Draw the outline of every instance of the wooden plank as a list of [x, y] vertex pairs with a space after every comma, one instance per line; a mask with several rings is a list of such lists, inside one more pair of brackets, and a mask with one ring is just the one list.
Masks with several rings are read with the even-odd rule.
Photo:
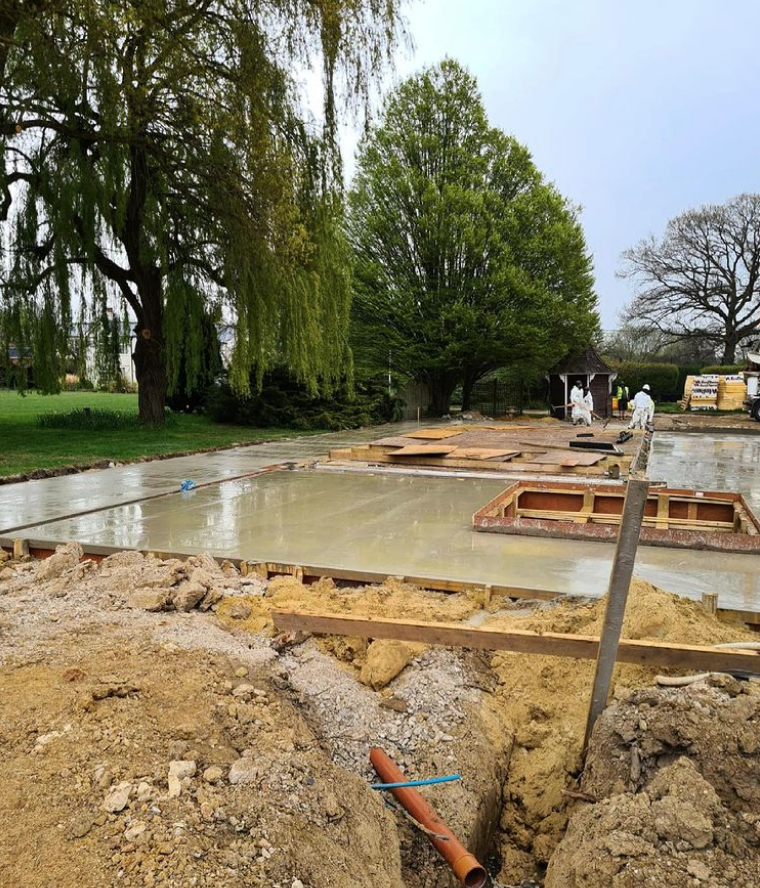
[[[271, 613], [277, 631], [285, 632], [301, 630], [321, 634], [378, 639], [388, 639], [436, 645], [586, 659], [596, 659], [600, 643], [598, 637], [545, 632], [541, 633], [517, 629], [499, 630], [448, 623], [435, 623], [413, 620], [369, 618], [348, 614], [320, 613], [304, 613], [296, 611], [276, 610]], [[760, 674], [760, 654], [754, 651], [741, 651], [663, 642], [622, 639], [617, 650], [617, 661], [646, 666], [671, 667], [704, 671], [738, 671]]]
[[402, 437], [409, 438], [439, 440], [462, 434], [466, 429], [460, 428], [453, 429], [449, 428], [425, 428], [404, 434]]
[[500, 458], [519, 456], [521, 451], [508, 448], [490, 448], [468, 447], [458, 447], [450, 454], [450, 458], [479, 459], [483, 459], [488, 460]]
[[609, 695], [614, 667], [617, 659], [624, 617], [641, 529], [649, 491], [649, 481], [636, 479], [628, 482], [609, 585], [607, 602], [601, 638], [599, 646], [593, 687], [583, 749], [587, 749], [594, 725], [606, 706]]
[[453, 445], [429, 444], [425, 445], [408, 445], [392, 452], [388, 455], [394, 458], [398, 457], [417, 456], [436, 456], [447, 455], [458, 449]]

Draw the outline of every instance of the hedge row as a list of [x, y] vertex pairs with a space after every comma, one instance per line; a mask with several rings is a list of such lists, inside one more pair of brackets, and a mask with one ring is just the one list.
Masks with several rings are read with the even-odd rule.
[[642, 363], [624, 362], [618, 366], [618, 382], [623, 382], [628, 386], [631, 397], [645, 384], [649, 385], [655, 398], [665, 394], [672, 394], [677, 392], [679, 383], [679, 369], [677, 365], [661, 363]]
[[727, 375], [736, 374], [746, 369], [746, 363], [741, 364], [727, 365], [713, 365], [700, 368], [700, 374], [708, 374]]

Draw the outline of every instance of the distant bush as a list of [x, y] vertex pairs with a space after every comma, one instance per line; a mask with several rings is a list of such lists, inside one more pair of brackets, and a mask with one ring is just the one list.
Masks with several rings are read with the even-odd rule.
[[92, 381], [84, 377], [80, 377], [71, 374], [67, 374], [64, 381], [63, 390], [72, 392], [75, 391], [94, 391], [94, 385]]
[[657, 400], [677, 399], [678, 395], [679, 369], [677, 365], [664, 363], [642, 363], [624, 362], [618, 368], [618, 380], [623, 380], [628, 387], [631, 397], [645, 384], [649, 384], [653, 397]]
[[[65, 413], [48, 413], [37, 415], [36, 422], [38, 427], [44, 429], [58, 429], [96, 431], [115, 431], [135, 428], [139, 422], [138, 415], [134, 412], [110, 410], [84, 407]], [[176, 424], [176, 417], [171, 411], [166, 410], [166, 425]]]
[[137, 392], [137, 384], [129, 380], [124, 376], [120, 374], [116, 380], [104, 380], [98, 384], [97, 389], [100, 392], [108, 393], [133, 394]]
[[746, 363], [741, 364], [725, 365], [712, 365], [701, 368], [700, 373], [704, 375], [709, 375], [713, 374], [720, 375], [730, 375], [740, 373], [746, 369]]
[[399, 418], [400, 400], [388, 394], [383, 387], [369, 383], [357, 383], [353, 394], [344, 385], [329, 396], [314, 396], [282, 370], [276, 370], [266, 374], [261, 391], [244, 397], [235, 394], [226, 382], [216, 384], [207, 390], [203, 404], [204, 411], [216, 422], [254, 426], [290, 428], [303, 431], [324, 429], [336, 431], [387, 422]]

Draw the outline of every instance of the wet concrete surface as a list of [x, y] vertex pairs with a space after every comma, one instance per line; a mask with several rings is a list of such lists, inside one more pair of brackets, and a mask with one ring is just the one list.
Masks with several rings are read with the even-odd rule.
[[[380, 473], [347, 475], [315, 471], [280, 472], [223, 483], [200, 490], [111, 509], [25, 531], [26, 537], [62, 542], [73, 538], [90, 544], [186, 553], [210, 551], [217, 556], [369, 571], [397, 575], [413, 575], [550, 590], [560, 593], [598, 596], [606, 592], [614, 545], [606, 543], [538, 539], [472, 532], [470, 523], [473, 512], [504, 488], [504, 480], [468, 479], [389, 475]], [[637, 558], [635, 574], [665, 589], [698, 598], [702, 592], [720, 592], [720, 606], [760, 611], [760, 578], [757, 557], [641, 546]]]
[[[392, 426], [293, 439], [0, 487], [0, 534], [8, 535], [20, 526], [31, 540], [64, 542], [75, 538], [85, 544], [191, 553], [211, 550], [216, 556], [298, 563], [318, 566], [519, 586], [570, 594], [599, 595], [606, 591], [614, 546], [608, 543], [536, 539], [472, 532], [471, 515], [508, 484], [504, 479], [439, 477], [373, 472], [284, 471], [233, 480], [271, 465], [323, 456], [333, 447], [347, 446], [414, 429], [416, 422]], [[648, 475], [674, 486], [741, 491], [760, 513], [760, 437], [659, 433], [655, 434]], [[760, 611], [760, 574], [757, 557], [640, 546], [635, 575], [677, 593], [697, 597], [703, 592], [719, 592], [721, 606]], [[182, 495], [177, 489], [185, 477], [210, 486]]]
[[416, 421], [366, 429], [278, 440], [267, 443], [142, 463], [138, 463], [76, 474], [0, 486], [0, 534], [97, 509], [102, 509], [160, 494], [178, 491], [181, 481], [190, 478], [200, 485], [223, 480], [258, 471], [271, 464], [326, 455], [331, 448], [363, 443], [383, 434], [400, 434], [418, 427]]
[[658, 432], [654, 435], [648, 466], [648, 476], [654, 480], [665, 480], [670, 487], [684, 487], [705, 490], [730, 491], [742, 493], [755, 512], [760, 515], [760, 425], [755, 424], [757, 435], [708, 434], [685, 434]]

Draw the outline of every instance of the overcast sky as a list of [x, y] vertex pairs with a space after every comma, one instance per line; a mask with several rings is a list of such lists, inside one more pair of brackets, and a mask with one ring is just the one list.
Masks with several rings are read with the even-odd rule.
[[416, 51], [398, 54], [396, 80], [449, 55], [467, 66], [478, 80], [491, 121], [529, 147], [538, 166], [562, 193], [583, 207], [582, 220], [594, 261], [603, 327], [615, 328], [619, 309], [630, 296], [629, 283], [615, 278], [621, 251], [650, 233], [661, 233], [667, 220], [687, 208], [722, 201], [741, 192], [760, 191], [760, 0], [414, 0], [406, 12]]

